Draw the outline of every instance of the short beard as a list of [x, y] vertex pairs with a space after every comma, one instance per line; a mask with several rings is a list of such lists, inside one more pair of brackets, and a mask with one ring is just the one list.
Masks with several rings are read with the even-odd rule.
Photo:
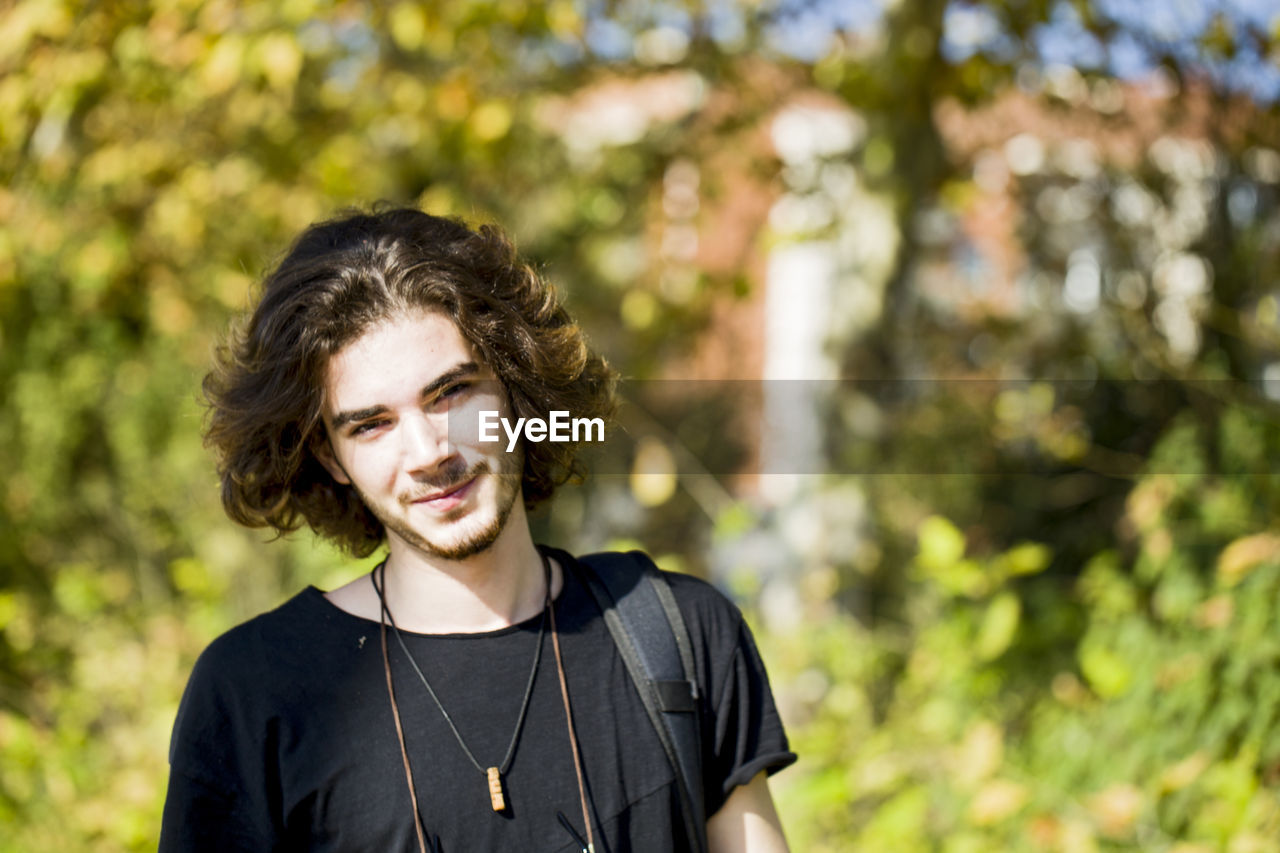
[[[520, 498], [524, 458], [522, 451], [503, 454], [500, 470], [494, 475], [499, 483], [497, 511], [491, 523], [462, 540], [447, 546], [431, 541], [420, 534], [399, 518], [388, 518], [368, 500], [361, 499], [388, 532], [395, 534], [416, 550], [437, 558], [452, 561], [461, 561], [482, 553], [495, 543], [505, 528], [516, 501]], [[427, 483], [435, 488], [446, 488], [454, 483], [464, 482], [489, 471], [488, 465], [482, 464], [465, 473], [447, 474]]]

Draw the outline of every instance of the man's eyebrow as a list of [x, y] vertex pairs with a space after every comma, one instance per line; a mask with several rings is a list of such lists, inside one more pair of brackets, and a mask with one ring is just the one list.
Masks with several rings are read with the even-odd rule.
[[480, 371], [479, 363], [472, 361], [460, 364], [446, 371], [422, 389], [420, 397], [430, 397], [455, 382], [472, 376]]
[[[431, 397], [454, 382], [472, 376], [480, 371], [478, 362], [470, 361], [455, 366], [446, 371], [423, 388], [419, 395], [424, 398]], [[329, 429], [336, 431], [349, 424], [366, 420], [385, 413], [389, 410], [383, 405], [376, 405], [367, 408], [338, 413], [330, 421]]]
[[380, 405], [367, 408], [339, 413], [330, 420], [330, 429], [336, 431], [350, 423], [363, 421], [386, 412], [387, 407]]

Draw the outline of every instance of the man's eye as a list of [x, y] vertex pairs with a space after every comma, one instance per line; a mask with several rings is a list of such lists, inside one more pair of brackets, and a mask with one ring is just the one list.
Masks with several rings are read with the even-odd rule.
[[447, 398], [455, 396], [465, 391], [470, 387], [470, 383], [464, 382], [460, 382], [449, 386], [442, 392], [441, 397], [443, 398]]
[[351, 437], [358, 436], [370, 432], [383, 424], [383, 421], [368, 421], [355, 425], [350, 432]]
[[436, 408], [446, 404], [450, 401], [466, 394], [473, 385], [469, 382], [457, 382], [444, 387], [435, 397], [432, 401], [428, 404], [430, 408]]

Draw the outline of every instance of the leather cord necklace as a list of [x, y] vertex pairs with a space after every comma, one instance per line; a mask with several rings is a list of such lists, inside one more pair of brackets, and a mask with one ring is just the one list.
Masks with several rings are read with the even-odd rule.
[[[583, 765], [573, 720], [564, 665], [557, 630], [554, 607], [549, 608], [552, 631], [552, 639], [565, 713], [578, 787], [583, 819], [587, 835], [587, 845], [581, 853], [594, 853], [594, 837], [585, 788]], [[547, 558], [544, 552], [543, 559], [545, 566]]]
[[[510, 765], [526, 715], [540, 660], [551, 602], [550, 593], [550, 570], [544, 556], [544, 573], [546, 588], [537, 643], [519, 714], [504, 758], [498, 766], [483, 767], [469, 748], [420, 667], [410, 652], [392, 616], [385, 596], [385, 560], [370, 574], [381, 605], [381, 626], [384, 661], [393, 710], [408, 775], [412, 775], [405, 750], [398, 706], [395, 700], [385, 636], [388, 622], [402, 651], [445, 720], [462, 750], [478, 771], [487, 776], [493, 811], [503, 811], [506, 807], [501, 778]], [[378, 573], [382, 575], [380, 584]]]
[[[540, 659], [544, 632], [549, 619], [558, 673], [587, 841], [582, 853], [594, 853], [594, 835], [585, 787], [583, 764], [574, 726], [565, 671], [551, 595], [551, 567], [546, 553], [539, 547], [546, 587], [542, 620], [534, 660], [519, 716], [506, 757], [500, 767], [481, 768], [403, 641], [387, 604], [385, 592], [385, 560], [374, 569], [370, 576], [381, 606], [380, 633], [385, 676], [414, 816], [415, 831], [421, 853], [429, 853], [424, 830], [391, 671], [387, 639], [387, 627], [389, 622], [403, 651], [452, 730], [457, 741], [473, 764], [488, 776], [490, 782], [491, 804], [496, 812], [505, 808], [500, 779], [510, 762], [523, 724]], [[430, 851], [438, 850], [438, 838], [433, 837]]]

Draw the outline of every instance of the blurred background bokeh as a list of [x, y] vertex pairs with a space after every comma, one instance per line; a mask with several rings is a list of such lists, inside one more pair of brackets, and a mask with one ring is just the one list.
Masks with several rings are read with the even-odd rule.
[[559, 288], [635, 392], [607, 470], [536, 518], [539, 537], [580, 549], [642, 544], [668, 566], [710, 577], [740, 601], [757, 632], [800, 762], [773, 783], [795, 851], [1280, 851], [1280, 489], [1274, 465], [1280, 446], [1280, 14], [1271, 0], [921, 0], [262, 2], [8, 0], [0, 9], [0, 850], [154, 850], [165, 782], [168, 733], [192, 660], [215, 635], [309, 584], [335, 585], [362, 569], [304, 533], [278, 543], [226, 521], [201, 435], [200, 380], [227, 322], [251, 303], [254, 282], [302, 227], [345, 206], [388, 200], [504, 227]]

